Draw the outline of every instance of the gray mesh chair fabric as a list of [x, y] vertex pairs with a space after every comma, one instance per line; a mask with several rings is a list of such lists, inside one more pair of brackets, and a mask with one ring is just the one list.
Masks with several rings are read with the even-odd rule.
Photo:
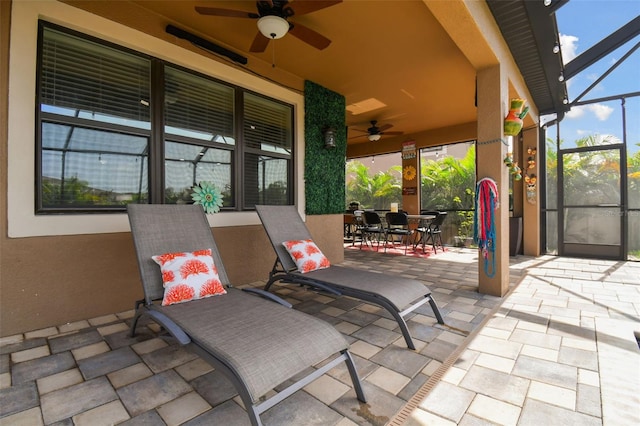
[[[345, 339], [333, 326], [314, 317], [250, 293], [231, 287], [202, 206], [186, 205], [129, 205], [128, 212], [144, 292], [145, 300], [136, 303], [136, 312], [131, 328], [133, 336], [139, 318], [145, 314], [162, 326], [181, 343], [223, 372], [238, 390], [253, 425], [261, 425], [260, 414], [340, 363], [346, 362], [358, 399], [364, 402], [364, 395]], [[150, 256], [167, 253], [199, 250], [211, 248], [220, 279], [227, 289], [227, 294], [162, 307], [157, 301], [164, 296], [160, 269]], [[263, 400], [266, 393], [295, 377], [296, 381], [269, 399]], [[252, 289], [273, 299], [278, 298], [262, 290]], [[311, 368], [312, 372], [301, 379], [298, 375], [307, 371]], [[323, 365], [316, 369], [310, 367]]]
[[397, 322], [409, 348], [416, 349], [404, 318], [428, 301], [439, 324], [445, 324], [428, 286], [416, 280], [336, 265], [303, 274], [298, 271], [294, 262], [282, 244], [286, 241], [302, 239], [312, 239], [311, 235], [294, 206], [275, 206], [257, 205], [256, 209], [274, 249], [277, 258], [264, 290], [268, 290], [277, 281], [293, 282], [338, 295], [350, 296], [380, 306], [388, 311]]

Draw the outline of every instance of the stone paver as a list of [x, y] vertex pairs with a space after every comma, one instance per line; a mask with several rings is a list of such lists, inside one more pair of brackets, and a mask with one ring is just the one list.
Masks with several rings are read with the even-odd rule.
[[[640, 424], [640, 350], [634, 334], [640, 332], [640, 317], [637, 309], [627, 301], [640, 299], [640, 263], [557, 258], [544, 256], [530, 261], [522, 281], [470, 340], [461, 358], [470, 350], [478, 353], [459, 382], [449, 378], [452, 370], [454, 379], [466, 371], [443, 364], [439, 369], [443, 379], [426, 390], [426, 396], [420, 396], [420, 390], [394, 420], [394, 426], [406, 418], [406, 425], [447, 424], [447, 420], [463, 425], [569, 425], [607, 425]], [[625, 270], [617, 280], [606, 272]], [[448, 393], [458, 399], [457, 403], [445, 402]], [[587, 274], [579, 272], [592, 269], [599, 273]], [[460, 393], [461, 387], [471, 394]]]
[[105, 377], [103, 376], [46, 394], [41, 399], [41, 407], [45, 425], [63, 420], [115, 400], [118, 398], [114, 390]]
[[[406, 321], [418, 350], [408, 350], [395, 321], [381, 308], [347, 297], [336, 298], [290, 285], [276, 285], [272, 289], [299, 309], [331, 323], [347, 337], [368, 400], [366, 405], [357, 401], [347, 369], [341, 364], [261, 415], [265, 426], [309, 424], [345, 426], [368, 425], [405, 425], [520, 425], [563, 424], [597, 425], [640, 424], [640, 353], [634, 332], [640, 332], [640, 263], [557, 258], [551, 256], [510, 258], [512, 291], [505, 299], [477, 294], [477, 252], [452, 249], [427, 259], [345, 250], [345, 265], [421, 279], [430, 286], [447, 324], [437, 324], [429, 305], [421, 307]], [[0, 338], [0, 425], [72, 424], [81, 425], [119, 424], [124, 425], [157, 424], [194, 426], [216, 424], [245, 426], [250, 423], [234, 387], [221, 373], [195, 355], [160, 338], [161, 328], [142, 319], [136, 337], [127, 335], [133, 311], [128, 311]]]

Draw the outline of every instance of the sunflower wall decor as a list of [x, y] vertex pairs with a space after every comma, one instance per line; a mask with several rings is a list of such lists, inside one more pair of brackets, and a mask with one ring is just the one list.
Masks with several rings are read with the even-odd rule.
[[193, 191], [191, 195], [192, 199], [196, 205], [202, 205], [206, 213], [209, 214], [215, 213], [219, 211], [223, 204], [223, 198], [220, 192], [211, 182], [203, 181], [193, 187]]
[[410, 165], [403, 167], [403, 178], [406, 180], [410, 181], [416, 178], [417, 172], [415, 167], [411, 165]]

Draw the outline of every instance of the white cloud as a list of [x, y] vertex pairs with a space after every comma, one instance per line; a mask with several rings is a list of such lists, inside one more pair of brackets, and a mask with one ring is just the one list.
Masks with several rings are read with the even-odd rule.
[[592, 104], [586, 106], [590, 111], [594, 113], [598, 120], [602, 121], [606, 121], [613, 112], [614, 110], [613, 108], [606, 105], [600, 104]]
[[585, 106], [573, 106], [564, 116], [568, 119], [578, 119], [582, 118], [585, 114], [586, 110]]
[[564, 34], [559, 34], [563, 63], [565, 64], [569, 62], [574, 59], [577, 55], [577, 43], [580, 39], [578, 37]]
[[587, 113], [591, 113], [600, 121], [606, 121], [610, 116], [614, 110], [613, 108], [603, 104], [592, 104], [588, 105], [575, 106], [570, 109], [564, 116], [568, 119], [576, 120], [584, 118]]

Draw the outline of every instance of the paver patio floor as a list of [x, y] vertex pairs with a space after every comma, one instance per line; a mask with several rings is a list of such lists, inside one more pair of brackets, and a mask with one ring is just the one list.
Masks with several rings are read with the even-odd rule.
[[[447, 324], [438, 325], [429, 307], [422, 307], [407, 321], [418, 349], [408, 350], [394, 320], [375, 306], [346, 297], [336, 298], [291, 285], [277, 285], [277, 292], [300, 310], [330, 322], [348, 338], [369, 403], [357, 404], [346, 369], [335, 368], [262, 415], [264, 425], [364, 425], [407, 424], [411, 425], [482, 424], [640, 424], [640, 352], [634, 332], [640, 332], [640, 263], [571, 259], [547, 256], [536, 258], [521, 256], [509, 258], [512, 292], [502, 299], [477, 293], [477, 253], [472, 250], [452, 249], [426, 259], [345, 249], [345, 265], [416, 278], [430, 287]], [[127, 336], [132, 310], [0, 339], [0, 425], [106, 425], [110, 424], [191, 425], [247, 425], [249, 420], [234, 389], [226, 379], [198, 357], [160, 338], [160, 329], [153, 323], [143, 323], [135, 339]]]

